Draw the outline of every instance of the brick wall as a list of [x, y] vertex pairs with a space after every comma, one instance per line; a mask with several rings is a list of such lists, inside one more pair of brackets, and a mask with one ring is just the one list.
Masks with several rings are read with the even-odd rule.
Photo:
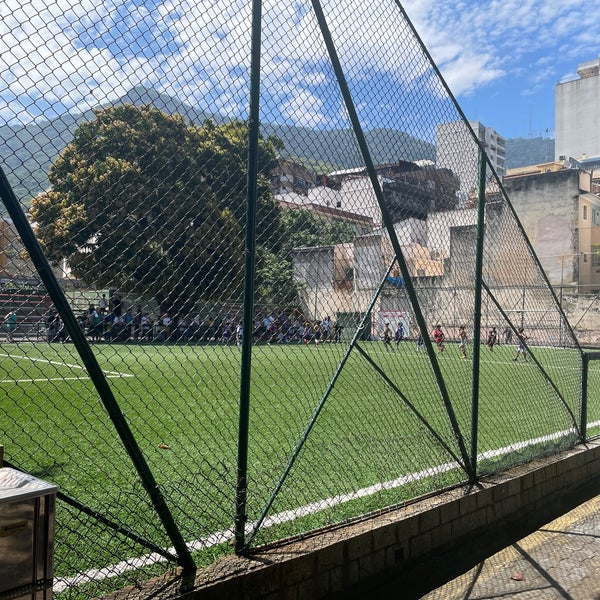
[[[198, 573], [192, 591], [180, 593], [180, 581], [149, 582], [140, 592], [140, 597], [170, 598], [179, 597], [188, 600], [314, 599], [321, 598], [396, 598], [400, 592], [403, 599], [418, 598], [587, 500], [600, 493], [600, 442], [595, 441], [556, 455], [538, 460], [496, 476], [485, 478], [473, 486], [464, 486], [421, 500], [357, 523], [321, 531], [316, 535], [259, 551], [250, 558], [226, 557]], [[126, 596], [131, 600], [132, 594], [130, 589]]]

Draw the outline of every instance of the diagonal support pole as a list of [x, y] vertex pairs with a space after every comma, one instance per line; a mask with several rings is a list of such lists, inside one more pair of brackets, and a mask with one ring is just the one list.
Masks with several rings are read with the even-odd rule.
[[356, 345], [357, 350], [363, 357], [375, 370], [386, 383], [402, 401], [405, 405], [421, 424], [451, 457], [459, 465], [465, 470], [465, 465], [461, 464], [461, 460], [456, 454], [453, 448], [451, 448], [431, 425], [419, 410], [387, 375], [384, 371], [358, 343]]
[[[574, 414], [569, 406], [567, 401], [554, 382], [551, 376], [548, 374], [524, 340], [523, 341], [529, 355], [536, 366], [540, 371], [557, 395], [570, 417], [574, 428], [581, 440], [585, 434], [585, 426], [580, 427]], [[492, 301], [503, 318], [511, 327], [516, 336], [518, 336], [517, 327], [512, 322], [509, 317], [503, 309], [495, 296], [484, 281], [482, 281], [482, 286]], [[585, 360], [585, 354], [583, 354], [583, 360]]]
[[299, 455], [309, 436], [322, 410], [346, 364], [354, 348], [358, 346], [357, 342], [364, 329], [367, 325], [367, 321], [371, 318], [371, 312], [379, 296], [387, 278], [395, 262], [395, 258], [391, 262], [384, 275], [380, 284], [377, 289], [354, 334], [352, 339], [331, 380], [320, 401], [314, 411], [284, 471], [259, 517], [246, 541], [246, 551], [259, 530], [262, 524], [270, 510], [275, 499], [282, 487]]
[[184, 570], [184, 587], [192, 579], [196, 570], [196, 566], [157, 483], [106, 379], [81, 329], [78, 324], [66, 298], [18, 201], [2, 168], [0, 166], [0, 196], [29, 254], [31, 259], [55, 306], [78, 352], [119, 436], [162, 523], [178, 555], [178, 563]]
[[[145, 548], [161, 556], [172, 563], [177, 563], [177, 557], [168, 551], [149, 540], [128, 529], [121, 524], [107, 518], [92, 508], [80, 502], [74, 498], [58, 490], [57, 493], [57, 499], [61, 500], [73, 508], [101, 523], [116, 533], [125, 537], [135, 542]], [[30, 474], [29, 472], [5, 460], [4, 465], [18, 471]]]
[[343, 97], [367, 170], [376, 197], [381, 210], [384, 224], [388, 234], [405, 283], [405, 287], [414, 312], [418, 327], [423, 337], [437, 383], [455, 438], [462, 459], [462, 463], [467, 466], [469, 480], [473, 480], [474, 476], [468, 451], [436, 356], [431, 341], [427, 332], [427, 328], [412, 281], [411, 276], [398, 239], [369, 150], [340, 61], [319, 0], [311, 0], [312, 5]]

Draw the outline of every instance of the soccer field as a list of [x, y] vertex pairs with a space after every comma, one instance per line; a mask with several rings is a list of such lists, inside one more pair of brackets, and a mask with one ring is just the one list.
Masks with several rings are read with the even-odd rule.
[[[277, 539], [388, 506], [465, 480], [465, 472], [456, 465], [461, 456], [452, 421], [459, 427], [466, 450], [471, 451], [473, 369], [471, 357], [462, 361], [456, 344], [437, 356], [450, 404], [445, 404], [426, 352], [416, 352], [414, 342], [406, 341], [388, 351], [382, 342], [363, 342], [350, 353], [342, 369], [338, 369], [349, 348], [344, 344], [257, 346], [253, 349], [248, 464], [248, 522], [257, 520], [276, 489], [281, 488], [273, 500], [258, 541]], [[234, 512], [239, 409], [240, 351], [233, 345], [98, 345], [93, 348], [123, 413], [187, 542], [194, 542], [203, 562], [230, 538]], [[165, 548], [170, 545], [100, 400], [71, 344], [37, 344], [3, 345], [0, 351], [0, 380], [3, 390], [3, 439], [7, 461], [59, 486], [60, 491], [128, 530]], [[574, 431], [580, 420], [581, 359], [575, 350], [534, 347], [528, 362], [514, 362], [515, 347], [502, 345], [491, 352], [481, 349], [477, 448], [481, 473], [502, 468], [576, 443]], [[75, 511], [59, 502], [57, 517], [56, 572], [60, 578], [110, 563], [126, 549], [128, 558], [148, 551]], [[598, 433], [600, 386], [599, 363], [590, 363], [588, 423], [595, 423], [590, 433]], [[91, 551], [74, 559], [73, 540], [84, 541]]]

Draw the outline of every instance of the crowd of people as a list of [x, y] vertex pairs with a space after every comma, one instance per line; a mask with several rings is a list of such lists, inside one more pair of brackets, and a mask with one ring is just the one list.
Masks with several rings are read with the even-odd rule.
[[265, 341], [270, 344], [277, 343], [281, 344], [297, 342], [307, 345], [313, 343], [317, 346], [321, 343], [340, 343], [344, 326], [334, 321], [328, 316], [321, 320], [309, 320], [296, 310], [290, 314], [279, 313], [276, 317], [272, 312], [255, 320], [253, 331], [253, 338], [257, 341]]
[[[97, 302], [89, 304], [88, 308], [76, 318], [80, 327], [91, 342], [216, 342], [222, 344], [236, 343], [240, 347], [243, 336], [243, 326], [238, 315], [231, 314], [203, 317], [198, 313], [180, 316], [165, 312], [159, 316], [153, 315], [139, 305], [129, 309], [118, 295], [108, 299], [103, 295]], [[336, 343], [341, 341], [343, 326], [335, 322], [328, 316], [321, 320], [311, 321], [298, 311], [276, 313], [269, 312], [256, 318], [252, 329], [253, 341], [270, 344], [303, 343]], [[68, 337], [66, 329], [56, 310], [51, 310], [45, 320], [47, 341], [64, 342]]]
[[[244, 331], [239, 315], [211, 316], [204, 318], [198, 313], [181, 317], [166, 312], [158, 317], [151, 315], [138, 304], [135, 309], [127, 308], [120, 296], [113, 296], [108, 300], [103, 294], [96, 304], [91, 304], [78, 318], [79, 325], [91, 341], [142, 342], [214, 342], [226, 345], [231, 343], [241, 347]], [[326, 315], [322, 320], [309, 320], [297, 309], [289, 312], [265, 313], [255, 319], [252, 330], [253, 341], [271, 344], [285, 344], [294, 343], [318, 346], [325, 343], [340, 343], [342, 338], [343, 326]], [[406, 338], [405, 323], [398, 321], [393, 331], [390, 323], [386, 320], [381, 336], [386, 351], [392, 351], [395, 343], [396, 349]], [[47, 340], [65, 342], [68, 337], [65, 327], [56, 311], [51, 311], [46, 318]], [[446, 334], [438, 323], [429, 335], [438, 352], [443, 353], [446, 348]], [[461, 324], [457, 331], [459, 357], [467, 358], [468, 335], [465, 326]], [[515, 359], [527, 360], [526, 343], [528, 337], [520, 327], [517, 332], [517, 349]], [[483, 339], [490, 352], [501, 342], [496, 327], [491, 327]], [[16, 323], [16, 313], [12, 311], [4, 320], [8, 341], [12, 341]], [[508, 326], [503, 332], [504, 343], [508, 345], [512, 340], [513, 330]], [[416, 349], [419, 353], [426, 344], [421, 333], [416, 338]]]

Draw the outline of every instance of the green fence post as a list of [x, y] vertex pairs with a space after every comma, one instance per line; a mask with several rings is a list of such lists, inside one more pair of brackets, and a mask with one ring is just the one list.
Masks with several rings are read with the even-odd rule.
[[471, 442], [471, 475], [473, 482], [477, 476], [478, 424], [480, 367], [481, 325], [482, 283], [485, 221], [485, 205], [486, 161], [484, 152], [479, 148], [479, 179], [477, 221], [477, 228], [474, 301], [473, 346], [472, 381]]
[[252, 26], [248, 139], [246, 228], [245, 251], [243, 327], [240, 386], [240, 403], [239, 418], [235, 517], [234, 518], [235, 553], [240, 554], [245, 551], [245, 529], [246, 521], [248, 445], [249, 434], [250, 390], [252, 346], [252, 329], [254, 306], [254, 273], [255, 269], [257, 185], [258, 171], [258, 148], [260, 124], [260, 78], [261, 48], [261, 0], [253, 0], [252, 9]]
[[581, 395], [580, 429], [580, 439], [583, 444], [587, 439], [587, 397], [588, 377], [589, 357], [585, 352], [582, 357], [582, 362]]

